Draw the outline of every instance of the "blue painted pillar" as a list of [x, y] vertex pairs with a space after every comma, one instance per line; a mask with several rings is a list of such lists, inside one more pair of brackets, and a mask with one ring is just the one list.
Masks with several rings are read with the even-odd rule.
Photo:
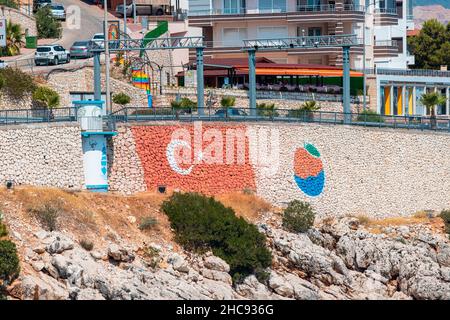
[[204, 70], [203, 52], [203, 47], [197, 47], [196, 49], [196, 53], [197, 75], [197, 96], [198, 112], [199, 116], [204, 114], [204, 75], [203, 68]]
[[94, 55], [94, 100], [99, 101], [101, 100], [101, 72], [100, 67], [101, 69], [100, 62], [100, 52], [95, 52]]
[[256, 50], [254, 49], [250, 49], [248, 50], [249, 78], [249, 101], [250, 115], [252, 116], [256, 116]]

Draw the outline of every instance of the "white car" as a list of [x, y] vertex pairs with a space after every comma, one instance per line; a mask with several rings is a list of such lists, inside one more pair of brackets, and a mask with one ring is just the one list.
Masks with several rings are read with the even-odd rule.
[[64, 6], [61, 4], [54, 4], [52, 3], [47, 5], [51, 6], [50, 7], [52, 15], [56, 19], [65, 21], [66, 19], [66, 12]]
[[52, 64], [57, 65], [63, 62], [68, 63], [70, 62], [70, 52], [62, 47], [61, 45], [47, 45], [43, 46], [38, 46], [36, 50], [34, 59], [37, 66], [42, 64], [47, 65]]
[[0, 60], [0, 69], [6, 68], [8, 65], [8, 63], [3, 60]]
[[101, 48], [104, 48], [104, 45], [105, 37], [103, 33], [97, 33], [92, 37], [91, 42], [93, 43], [97, 46]]

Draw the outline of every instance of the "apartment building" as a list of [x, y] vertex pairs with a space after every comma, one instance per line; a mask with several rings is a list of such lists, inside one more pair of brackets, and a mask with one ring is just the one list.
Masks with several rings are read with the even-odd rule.
[[[406, 69], [414, 60], [407, 52], [406, 43], [406, 32], [408, 28], [413, 29], [412, 18], [412, 0], [338, 0], [189, 0], [189, 22], [191, 26], [201, 27], [206, 43], [205, 56], [212, 58], [241, 58], [246, 56], [241, 50], [242, 39], [253, 39], [350, 34], [357, 34], [363, 44], [363, 35], [366, 40], [366, 68], [382, 67]], [[302, 64], [316, 64], [336, 66], [342, 66], [341, 48], [315, 48], [309, 49], [299, 48], [294, 50], [275, 52], [264, 52], [264, 57], [279, 63]], [[363, 68], [363, 45], [351, 47], [351, 68]]]

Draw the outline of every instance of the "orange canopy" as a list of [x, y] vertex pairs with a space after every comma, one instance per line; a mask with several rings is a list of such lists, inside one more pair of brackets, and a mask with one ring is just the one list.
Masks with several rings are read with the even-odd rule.
[[[318, 69], [292, 68], [268, 68], [256, 67], [256, 75], [309, 75], [318, 76], [339, 77], [343, 77], [343, 70], [340, 69], [336, 70], [322, 69]], [[361, 72], [350, 71], [350, 77], [362, 77], [363, 75]], [[236, 70], [248, 72], [249, 68], [239, 68]]]

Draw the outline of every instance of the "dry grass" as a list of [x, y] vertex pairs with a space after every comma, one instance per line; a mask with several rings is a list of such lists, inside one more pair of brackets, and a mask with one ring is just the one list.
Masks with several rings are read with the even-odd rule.
[[270, 204], [257, 196], [252, 194], [235, 192], [235, 193], [224, 194], [215, 197], [218, 201], [222, 202], [225, 206], [230, 207], [235, 211], [237, 216], [241, 216], [245, 218], [250, 221], [256, 221], [260, 216], [262, 214], [266, 212], [275, 210], [275, 208]]

